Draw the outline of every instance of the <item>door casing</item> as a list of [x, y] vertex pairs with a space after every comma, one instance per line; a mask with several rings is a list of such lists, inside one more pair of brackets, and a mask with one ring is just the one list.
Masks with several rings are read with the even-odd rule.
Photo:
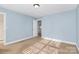
[[6, 45], [6, 13], [2, 12], [0, 12], [0, 14], [2, 14], [4, 18], [3, 17], [4, 23], [3, 21], [4, 25], [3, 23], [4, 27], [4, 28], [3, 31], [4, 29], [4, 34], [3, 39], [4, 37], [3, 42], [3, 44]]

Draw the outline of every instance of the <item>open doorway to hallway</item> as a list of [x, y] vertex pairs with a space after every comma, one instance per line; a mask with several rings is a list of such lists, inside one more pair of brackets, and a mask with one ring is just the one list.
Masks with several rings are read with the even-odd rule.
[[2, 12], [0, 12], [0, 54], [3, 50], [4, 52], [5, 47], [4, 46], [6, 43], [6, 26], [5, 21], [6, 23], [5, 19], [6, 21], [6, 14]]
[[4, 13], [0, 13], [0, 44], [5, 44], [3, 43], [4, 39]]
[[41, 37], [42, 35], [42, 20], [36, 19], [34, 19], [33, 22], [33, 37], [37, 37], [35, 36]]
[[41, 27], [42, 25], [41, 20], [39, 20], [37, 21], [38, 33], [38, 37], [41, 37]]

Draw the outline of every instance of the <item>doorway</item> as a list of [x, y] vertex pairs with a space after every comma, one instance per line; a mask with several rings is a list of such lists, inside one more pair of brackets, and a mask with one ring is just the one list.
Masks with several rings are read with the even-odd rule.
[[5, 43], [6, 35], [5, 32], [6, 34], [5, 25], [6, 25], [5, 22], [5, 13], [0, 13], [0, 44], [4, 45]]
[[41, 37], [42, 35], [42, 30], [41, 25], [42, 27], [42, 22], [43, 21], [37, 19], [33, 20], [33, 37], [38, 37], [36, 36]]
[[42, 23], [41, 25], [41, 20], [38, 20], [37, 24], [38, 30], [38, 36], [41, 37], [41, 29]]

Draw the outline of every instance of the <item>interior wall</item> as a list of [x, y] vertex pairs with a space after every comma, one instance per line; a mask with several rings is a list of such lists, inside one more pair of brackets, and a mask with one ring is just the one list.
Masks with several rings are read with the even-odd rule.
[[75, 42], [76, 44], [76, 34], [77, 36], [76, 31], [76, 10], [69, 10], [71, 11], [67, 11], [55, 14], [49, 15], [45, 17], [42, 18], [42, 36], [45, 37], [59, 40], [71, 42]]
[[33, 26], [32, 22], [33, 24], [33, 19], [35, 18], [32, 17], [23, 15], [16, 12], [5, 9], [1, 7], [0, 8], [0, 12], [2, 12], [6, 13], [6, 41], [7, 43], [19, 40], [19, 39], [28, 38], [26, 37], [31, 37], [33, 33], [32, 28], [33, 28], [32, 24]]
[[[45, 37], [46, 37], [59, 40], [68, 41], [72, 42], [76, 42], [76, 34], [77, 36], [76, 31], [76, 11], [74, 10], [69, 10], [71, 11], [67, 11], [55, 14], [49, 15], [45, 17], [41, 18], [42, 22], [42, 36]], [[16, 12], [5, 9], [1, 7], [0, 8], [0, 12], [2, 12], [6, 13], [6, 41], [7, 43], [10, 42], [14, 41], [28, 37], [32, 36], [33, 32], [32, 29], [33, 31], [33, 19], [35, 18], [32, 17], [23, 15]], [[76, 44], [78, 44], [79, 46], [79, 43]], [[79, 42], [79, 40], [77, 41]]]

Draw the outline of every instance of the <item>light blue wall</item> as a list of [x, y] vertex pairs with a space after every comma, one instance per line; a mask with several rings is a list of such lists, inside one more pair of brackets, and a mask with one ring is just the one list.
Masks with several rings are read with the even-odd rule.
[[6, 29], [7, 27], [6, 32], [6, 40], [7, 44], [9, 42], [11, 42], [21, 39], [32, 36], [32, 27], [33, 23], [32, 25], [33, 21], [34, 18], [33, 18], [29, 16], [22, 15], [13, 11], [8, 10], [0, 7], [0, 12], [2, 12], [6, 13]]
[[42, 36], [45, 37], [46, 37], [59, 40], [72, 42], [76, 42], [76, 10], [69, 10], [71, 11], [66, 11], [61, 13], [53, 14], [42, 18], [42, 25], [43, 27], [42, 32]]
[[[66, 41], [74, 42], [78, 41], [76, 39], [76, 34], [77, 36], [76, 31], [76, 10], [69, 10], [71, 11], [67, 11], [60, 13], [49, 15], [40, 19], [42, 19], [42, 24], [43, 28], [42, 31], [42, 35], [45, 37], [53, 38], [54, 39]], [[8, 10], [0, 7], [0, 12], [5, 12], [6, 14], [6, 26], [7, 28], [6, 33], [7, 37], [6, 35], [6, 41], [7, 43], [10, 42], [18, 40], [24, 38], [31, 36], [32, 36], [32, 27], [33, 19], [35, 18], [28, 16], [22, 15], [13, 11]], [[78, 44], [79, 46], [79, 43], [77, 43]], [[79, 30], [79, 27], [78, 28]]]

